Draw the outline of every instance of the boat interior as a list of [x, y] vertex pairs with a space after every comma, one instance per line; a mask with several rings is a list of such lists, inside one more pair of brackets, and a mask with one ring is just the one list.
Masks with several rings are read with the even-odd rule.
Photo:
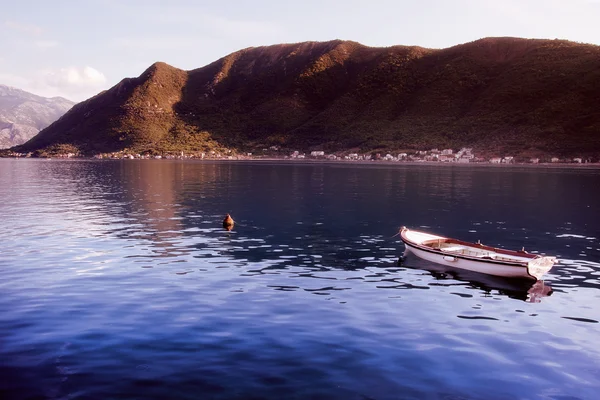
[[505, 261], [510, 261], [521, 260], [525, 261], [535, 257], [536, 256], [523, 251], [513, 251], [494, 248], [477, 243], [475, 244], [447, 238], [442, 238], [438, 239], [432, 239], [421, 242], [422, 245], [438, 251], [478, 258]]

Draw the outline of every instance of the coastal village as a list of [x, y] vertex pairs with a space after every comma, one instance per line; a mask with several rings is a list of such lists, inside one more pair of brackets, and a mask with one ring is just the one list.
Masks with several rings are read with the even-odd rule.
[[[277, 146], [262, 149], [262, 153], [239, 153], [229, 149], [225, 149], [221, 151], [193, 152], [186, 153], [182, 151], [176, 153], [156, 154], [141, 154], [124, 151], [109, 153], [100, 153], [93, 156], [94, 159], [189, 159], [212, 160], [257, 160], [266, 159], [285, 160], [364, 161], [406, 162], [451, 163], [526, 164], [557, 164], [561, 163], [578, 164], [592, 163], [597, 160], [582, 157], [568, 158], [551, 157], [543, 158], [517, 158], [511, 155], [497, 156], [487, 158], [476, 155], [472, 148], [462, 148], [457, 151], [450, 149], [435, 149], [393, 153], [372, 152], [362, 153], [327, 153], [321, 150], [315, 150], [308, 153], [296, 150], [288, 151]], [[5, 155], [9, 157], [23, 158], [36, 157], [35, 153], [27, 153], [9, 152]], [[81, 154], [71, 152], [44, 158], [84, 158]]]

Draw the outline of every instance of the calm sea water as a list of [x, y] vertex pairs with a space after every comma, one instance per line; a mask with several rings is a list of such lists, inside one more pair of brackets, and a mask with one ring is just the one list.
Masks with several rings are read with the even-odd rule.
[[[246, 399], [597, 399], [600, 386], [600, 170], [359, 164], [232, 163], [228, 162], [3, 160], [0, 167], [0, 398], [103, 399], [117, 398]], [[402, 225], [496, 246], [525, 249], [558, 256], [561, 260], [544, 281], [534, 284], [445, 269], [409, 256], [403, 264], [396, 263], [404, 248], [395, 232]], [[238, 222], [232, 232], [223, 231], [220, 223], [227, 212]]]

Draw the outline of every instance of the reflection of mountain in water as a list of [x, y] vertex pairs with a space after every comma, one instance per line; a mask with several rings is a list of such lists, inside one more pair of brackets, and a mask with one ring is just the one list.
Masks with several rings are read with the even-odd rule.
[[[190, 228], [204, 226], [212, 227], [214, 217], [211, 213], [211, 205], [218, 202], [211, 198], [219, 182], [228, 180], [227, 169], [217, 165], [146, 160], [140, 161], [126, 161], [52, 163], [55, 175], [63, 178], [64, 189], [82, 198], [82, 202], [92, 203], [97, 212], [97, 218], [88, 222], [97, 226], [103, 236], [110, 235], [121, 239], [147, 241], [152, 251], [152, 257], [175, 256], [190, 253], [193, 249], [182, 240]], [[187, 198], [194, 198], [193, 205], [188, 204]]]
[[130, 210], [128, 217], [136, 219], [138, 223], [145, 226], [144, 231], [156, 241], [163, 241], [176, 236], [181, 227], [177, 211], [178, 206], [175, 193], [181, 190], [181, 179], [178, 179], [182, 173], [180, 164], [169, 163], [162, 165], [152, 162], [135, 162], [120, 170], [124, 194], [129, 198]]
[[[215, 226], [215, 218], [226, 210], [218, 211], [212, 209], [216, 202], [212, 198], [212, 193], [220, 190], [220, 185], [230, 179], [227, 169], [214, 164], [185, 163], [166, 161], [141, 161], [126, 165], [120, 170], [122, 189], [130, 208], [127, 215], [143, 227], [134, 237], [151, 240], [153, 246], [160, 247], [163, 256], [176, 256], [183, 253], [188, 254], [194, 250], [184, 241], [185, 236], [197, 235], [212, 231]], [[190, 230], [204, 228], [199, 232], [191, 233]], [[188, 202], [192, 197], [193, 203]], [[130, 231], [127, 236], [132, 236]]]

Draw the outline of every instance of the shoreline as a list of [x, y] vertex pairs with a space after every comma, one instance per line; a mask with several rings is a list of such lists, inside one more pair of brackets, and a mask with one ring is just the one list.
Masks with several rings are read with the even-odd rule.
[[514, 163], [468, 162], [470, 163], [458, 162], [418, 161], [361, 160], [298, 159], [282, 158], [271, 157], [230, 159], [222, 158], [178, 158], [146, 159], [137, 158], [133, 159], [123, 158], [113, 158], [97, 159], [93, 157], [74, 157], [68, 158], [64, 157], [46, 158], [24, 157], [0, 157], [1, 159], [59, 161], [95, 161], [99, 162], [114, 161], [142, 162], [140, 161], [175, 162], [218, 163], [263, 163], [267, 164], [272, 163], [308, 165], [336, 165], [369, 166], [405, 166], [414, 167], [418, 166], [433, 167], [456, 167], [460, 168], [467, 167], [475, 167], [510, 168], [518, 167], [533, 168], [556, 169], [600, 169], [600, 163]]
[[[578, 169], [600, 169], [600, 163], [536, 163], [494, 163], [484, 162], [462, 163], [456, 163], [428, 161], [421, 162], [409, 161], [401, 161], [371, 160], [367, 161], [351, 160], [299, 160], [271, 158], [269, 159], [256, 159], [234, 160], [216, 159], [206, 160], [195, 160], [202, 162], [210, 161], [215, 162], [244, 162], [285, 163], [308, 164], [316, 165], [321, 164], [341, 165], [382, 166], [404, 166], [415, 167], [419, 166], [434, 167], [456, 167], [460, 168], [467, 167], [480, 167], [507, 168], [516, 167], [537, 168], [560, 169], [567, 169], [571, 168]], [[167, 160], [170, 161], [194, 161], [192, 160]]]

